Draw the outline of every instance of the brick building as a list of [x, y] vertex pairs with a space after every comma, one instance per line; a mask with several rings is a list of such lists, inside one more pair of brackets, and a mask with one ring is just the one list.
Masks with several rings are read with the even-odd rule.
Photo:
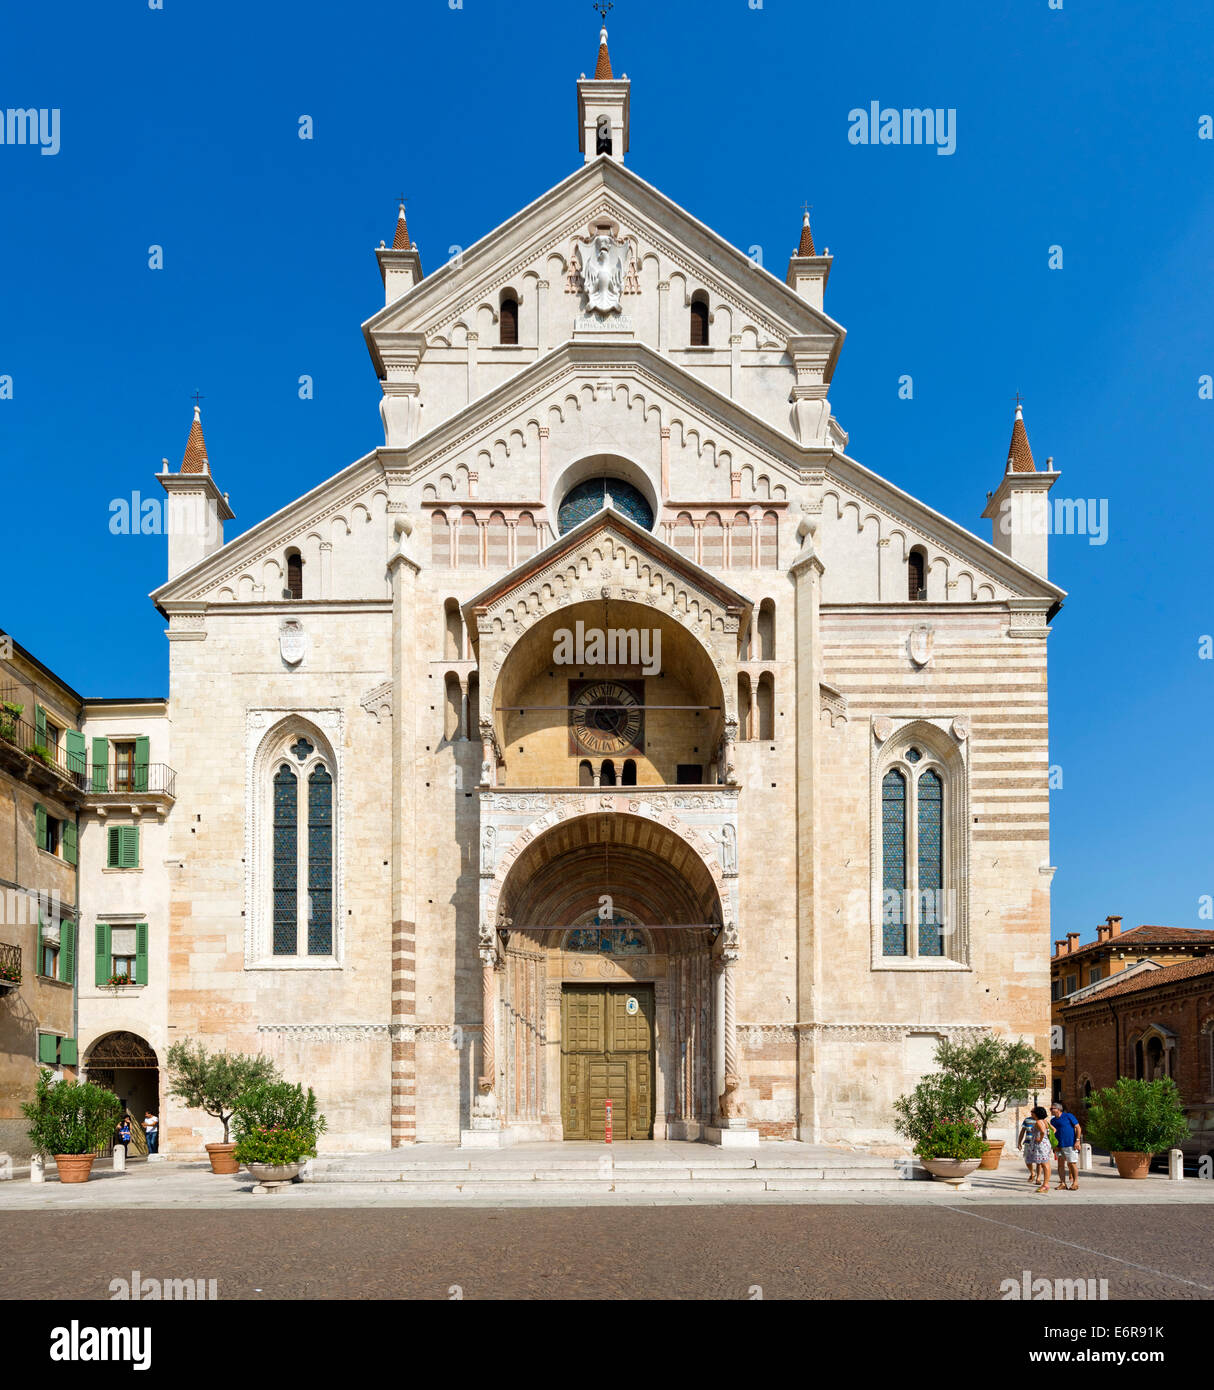
[[1081, 946], [1077, 944], [1080, 933], [1074, 931], [1055, 941], [1051, 965], [1051, 1054], [1052, 1096], [1074, 1099], [1074, 1091], [1067, 1086], [1066, 1020], [1064, 1014], [1068, 1005], [1098, 992], [1103, 996], [1109, 979], [1132, 971], [1136, 978], [1161, 967], [1196, 958], [1214, 955], [1214, 931], [1145, 924], [1122, 933], [1120, 916], [1109, 916], [1097, 929], [1097, 941]]
[[1071, 1106], [1082, 1105], [1089, 1094], [1112, 1084], [1121, 1076], [1149, 1079], [1172, 1077], [1187, 1105], [1214, 1101], [1214, 955], [1206, 954], [1139, 972], [1129, 973], [1060, 1006], [1066, 1032], [1062, 1095]]

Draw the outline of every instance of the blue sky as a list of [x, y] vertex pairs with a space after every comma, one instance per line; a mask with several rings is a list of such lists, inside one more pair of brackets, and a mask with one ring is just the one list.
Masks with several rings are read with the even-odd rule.
[[[1198, 398], [1198, 377], [1214, 371], [1214, 141], [1198, 139], [1199, 117], [1214, 112], [1206, 7], [1046, 2], [818, 7], [781, 0], [675, 3], [618, 0], [609, 18], [613, 66], [633, 79], [630, 167], [782, 277], [808, 199], [818, 245], [836, 256], [825, 307], [849, 330], [830, 398], [856, 458], [986, 538], [980, 510], [1002, 472], [1017, 389], [1038, 463], [1053, 454], [1062, 496], [1108, 500], [1109, 538], [1054, 537], [1050, 576], [1071, 593], [1051, 636], [1051, 755], [1064, 783], [1053, 795], [1054, 929], [1089, 935], [1105, 914], [1191, 927], [1214, 884], [1209, 776], [1214, 662], [1198, 660], [1199, 637], [1214, 630], [1208, 549], [1214, 402]], [[575, 78], [595, 63], [598, 20], [589, 3], [247, 4], [126, 1], [116, 5], [10, 6], [0, 58], [0, 107], [60, 107], [60, 152], [0, 146], [0, 376], [12, 376], [12, 399], [0, 399], [0, 472], [9, 500], [0, 624], [85, 694], [156, 694], [168, 690], [164, 624], [144, 596], [164, 578], [164, 541], [108, 533], [111, 500], [152, 494], [161, 457], [179, 466], [197, 388], [213, 469], [237, 513], [229, 538], [381, 443], [377, 383], [358, 327], [383, 301], [372, 248], [393, 232], [396, 193], [408, 193], [410, 230], [430, 271], [577, 167]], [[849, 144], [848, 112], [876, 100], [884, 106], [956, 108], [957, 151]], [[300, 374], [314, 378], [315, 399], [298, 400]], [[164, 269], [147, 268], [152, 244], [164, 247]], [[306, 113], [316, 138], [297, 138]]]

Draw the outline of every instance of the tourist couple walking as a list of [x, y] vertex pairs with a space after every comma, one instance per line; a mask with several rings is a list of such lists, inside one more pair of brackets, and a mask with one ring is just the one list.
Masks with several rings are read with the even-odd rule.
[[1077, 1117], [1065, 1109], [1060, 1102], [1054, 1102], [1049, 1113], [1043, 1106], [1035, 1106], [1021, 1124], [1019, 1140], [1029, 1174], [1029, 1181], [1038, 1183], [1036, 1191], [1041, 1194], [1049, 1191], [1051, 1166], [1056, 1152], [1058, 1167], [1058, 1189], [1078, 1190], [1078, 1150], [1082, 1129]]

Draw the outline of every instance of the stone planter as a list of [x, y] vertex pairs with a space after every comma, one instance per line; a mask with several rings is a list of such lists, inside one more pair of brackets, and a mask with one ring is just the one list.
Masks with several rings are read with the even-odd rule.
[[935, 1179], [960, 1184], [974, 1171], [978, 1168], [981, 1162], [979, 1158], [961, 1160], [948, 1158], [926, 1159], [921, 1158], [920, 1163]]
[[94, 1153], [73, 1155], [54, 1155], [61, 1183], [82, 1183], [88, 1181], [95, 1158]]
[[236, 1146], [235, 1142], [211, 1144], [205, 1145], [213, 1173], [224, 1175], [234, 1175], [239, 1173], [240, 1167], [232, 1155]]
[[276, 1165], [256, 1164], [252, 1163], [248, 1165], [249, 1174], [258, 1182], [264, 1184], [289, 1182], [298, 1177], [301, 1165], [297, 1162], [290, 1164]]
[[1152, 1155], [1148, 1154], [1128, 1151], [1116, 1151], [1111, 1154], [1119, 1173], [1119, 1177], [1131, 1179], [1143, 1179], [1148, 1176]]
[[997, 1170], [1000, 1162], [1005, 1141], [985, 1141], [983, 1154], [979, 1162], [979, 1168], [985, 1171]]

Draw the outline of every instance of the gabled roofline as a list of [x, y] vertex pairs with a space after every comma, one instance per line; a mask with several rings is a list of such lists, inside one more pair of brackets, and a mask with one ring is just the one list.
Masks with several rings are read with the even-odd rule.
[[[791, 337], [816, 331], [830, 333], [836, 340], [826, 367], [827, 381], [833, 373], [847, 330], [805, 300], [765, 267], [757, 264], [703, 222], [622, 163], [604, 154], [585, 164], [462, 251], [457, 264], [452, 259], [361, 324], [367, 347], [381, 380], [385, 370], [373, 338], [408, 302], [421, 303], [428, 296], [437, 297], [460, 277], [472, 279], [471, 262], [483, 258], [491, 268], [496, 247], [522, 229], [581, 182], [591, 186], [597, 181], [626, 199], [629, 192], [642, 194], [658, 203], [657, 212], [667, 211], [697, 230], [722, 258], [709, 261], [729, 276], [728, 262], [733, 261], [733, 280], [743, 289], [750, 278], [767, 295], [769, 311], [787, 320]], [[763, 303], [763, 295], [757, 291], [753, 297]], [[613, 181], [625, 185], [614, 188]]]
[[641, 365], [682, 392], [692, 403], [709, 412], [768, 454], [787, 470], [791, 482], [803, 482], [802, 469], [818, 466], [878, 501], [884, 498], [889, 509], [926, 517], [942, 542], [975, 554], [996, 579], [1017, 591], [1017, 597], [1052, 599], [1059, 604], [1067, 595], [1063, 590], [846, 454], [824, 447], [803, 446], [646, 343], [634, 339], [613, 343], [570, 339], [418, 437], [407, 449], [391, 451], [408, 456], [410, 473], [420, 466], [426, 454], [441, 452], [469, 430], [470, 423], [516, 401], [537, 379], [588, 359], [599, 365]]
[[282, 507], [228, 542], [212, 553], [152, 591], [148, 596], [163, 614], [162, 603], [185, 597], [175, 592], [204, 578], [210, 569], [220, 569], [231, 563], [242, 548], [253, 549], [276, 524], [286, 520], [295, 512], [305, 512], [327, 490], [344, 478], [352, 477], [358, 469], [370, 463], [379, 464], [378, 451], [373, 451], [356, 460], [318, 484], [307, 493]]
[[[520, 585], [528, 575], [545, 568], [580, 546], [587, 538], [614, 528], [623, 539], [655, 557], [712, 598], [724, 608], [748, 617], [753, 608], [752, 602], [709, 572], [612, 507], [604, 507], [496, 580], [461, 605], [466, 621], [472, 618], [476, 609], [486, 607]], [[468, 627], [476, 642], [477, 625], [469, 620]]]

